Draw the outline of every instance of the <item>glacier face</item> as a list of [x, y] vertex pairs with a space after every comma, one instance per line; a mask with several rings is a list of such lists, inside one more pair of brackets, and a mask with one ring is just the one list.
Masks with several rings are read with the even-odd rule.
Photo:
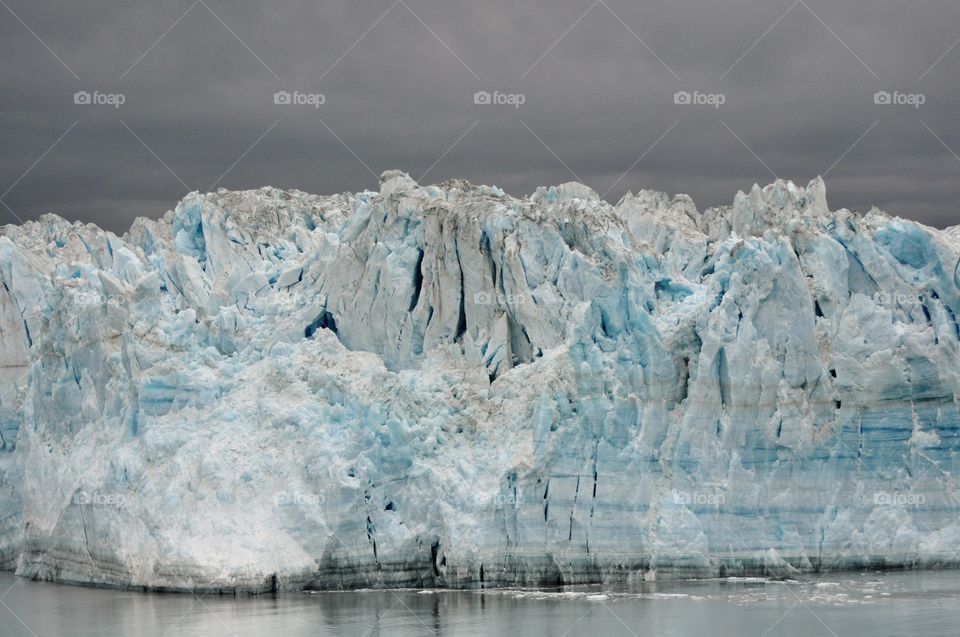
[[612, 206], [580, 183], [541, 189], [524, 200], [458, 180], [422, 187], [401, 172], [389, 171], [377, 191], [323, 197], [272, 189], [190, 195], [160, 220], [138, 219], [123, 237], [51, 215], [0, 232], [0, 566], [27, 577], [112, 586], [201, 591], [397, 586], [482, 586], [626, 581], [661, 576], [741, 574], [960, 563], [960, 490], [957, 485], [960, 279], [960, 235], [872, 212], [829, 211], [821, 179], [804, 188], [782, 181], [738, 195], [732, 206], [698, 211], [690, 198], [641, 190]]

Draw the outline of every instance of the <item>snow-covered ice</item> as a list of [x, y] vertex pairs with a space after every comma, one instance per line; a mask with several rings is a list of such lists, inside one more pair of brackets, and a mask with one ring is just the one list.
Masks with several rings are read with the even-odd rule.
[[400, 171], [389, 171], [377, 191], [324, 197], [274, 189], [189, 195], [160, 220], [138, 219], [123, 237], [51, 215], [0, 232], [0, 565], [26, 577], [147, 589], [256, 591], [301, 588], [517, 586], [651, 580], [661, 576], [782, 576], [805, 571], [867, 566], [931, 566], [960, 563], [960, 504], [958, 498], [960, 231], [938, 230], [883, 214], [829, 211], [821, 179], [804, 188], [782, 181], [737, 195], [732, 206], [698, 211], [689, 197], [642, 191], [611, 206], [581, 183], [541, 189], [522, 200], [459, 180], [421, 187]]

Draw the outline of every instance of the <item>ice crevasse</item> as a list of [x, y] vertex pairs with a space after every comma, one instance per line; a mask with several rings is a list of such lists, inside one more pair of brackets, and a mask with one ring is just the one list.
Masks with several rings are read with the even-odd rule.
[[960, 387], [960, 229], [933, 229], [879, 212], [830, 211], [821, 179], [803, 188], [781, 181], [737, 195], [732, 205], [698, 211], [690, 198], [640, 190], [612, 206], [580, 183], [541, 188], [525, 199], [458, 180], [422, 187], [400, 171], [389, 171], [376, 192], [322, 196], [274, 189], [189, 195], [160, 220], [138, 219], [123, 237], [52, 215], [0, 230], [0, 565], [32, 579], [155, 590], [250, 591], [409, 586], [477, 587], [615, 582], [667, 577], [794, 573], [864, 567], [939, 566], [960, 564], [960, 415], [957, 398]]

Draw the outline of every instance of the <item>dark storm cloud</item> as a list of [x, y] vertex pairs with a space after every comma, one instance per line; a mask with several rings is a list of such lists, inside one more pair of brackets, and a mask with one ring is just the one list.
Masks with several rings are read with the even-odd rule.
[[[543, 185], [579, 178], [614, 201], [629, 189], [649, 188], [691, 194], [701, 208], [730, 202], [736, 191], [780, 177], [802, 184], [825, 172], [831, 206], [866, 210], [873, 204], [899, 215], [942, 226], [960, 223], [960, 125], [957, 121], [960, 45], [960, 8], [954, 0], [824, 2], [817, 0], [634, 3], [627, 0], [475, 3], [423, 0], [334, 3], [233, 1], [48, 3], [7, 0], [0, 8], [1, 104], [0, 186], [2, 224], [50, 211], [122, 232], [136, 215], [159, 216], [189, 189], [249, 188], [267, 184], [323, 193], [376, 188], [376, 173], [398, 167], [431, 183], [456, 176], [523, 194]], [[274, 92], [285, 90], [326, 96], [321, 107], [274, 105]], [[73, 104], [77, 90], [125, 96], [121, 107]], [[523, 106], [473, 104], [476, 91], [523, 94]], [[923, 94], [923, 106], [874, 104], [876, 91]], [[674, 104], [676, 91], [723, 94], [722, 106]]]

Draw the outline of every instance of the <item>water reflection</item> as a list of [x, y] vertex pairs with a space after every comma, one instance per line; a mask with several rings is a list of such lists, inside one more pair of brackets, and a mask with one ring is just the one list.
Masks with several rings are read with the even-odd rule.
[[655, 583], [633, 590], [565, 589], [561, 590], [421, 591], [417, 590], [264, 595], [256, 597], [231, 597], [136, 593], [72, 587], [21, 580], [8, 573], [0, 573], [0, 636], [93, 635], [341, 635], [374, 637], [382, 635], [570, 635], [712, 635], [812, 635], [877, 636], [906, 634], [955, 635], [960, 615], [960, 572], [941, 572], [844, 574], [782, 583], [756, 579]]

